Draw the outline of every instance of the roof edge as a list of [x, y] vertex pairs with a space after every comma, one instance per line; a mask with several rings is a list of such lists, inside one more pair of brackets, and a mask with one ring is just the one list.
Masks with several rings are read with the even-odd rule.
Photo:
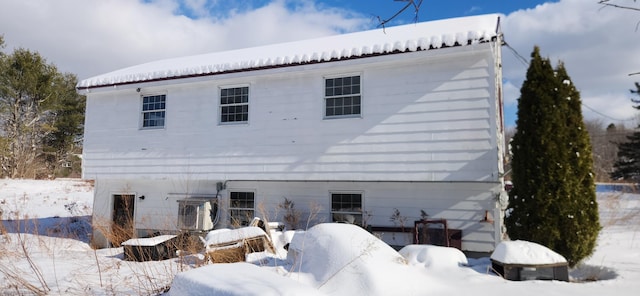
[[198, 55], [161, 60], [133, 66], [82, 80], [76, 86], [77, 91], [131, 84], [210, 76], [226, 74], [324, 63], [396, 54], [462, 46], [495, 41], [500, 37], [500, 14], [491, 14], [426, 22], [387, 28], [381, 33], [379, 29], [291, 42]]

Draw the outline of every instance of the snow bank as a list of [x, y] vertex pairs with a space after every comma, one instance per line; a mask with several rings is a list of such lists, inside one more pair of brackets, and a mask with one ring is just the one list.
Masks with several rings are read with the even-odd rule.
[[468, 265], [467, 259], [463, 252], [455, 248], [430, 245], [407, 245], [398, 252], [407, 260], [409, 265], [417, 266], [421, 266], [432, 269], [446, 269], [457, 268]]
[[[315, 283], [310, 273], [291, 272], [292, 264], [277, 258], [259, 265], [244, 263], [210, 265], [178, 275], [170, 295], [316, 295], [395, 295], [515, 295], [523, 296], [564, 295], [597, 296], [614, 294], [618, 296], [636, 296], [640, 290], [640, 241], [638, 237], [640, 198], [639, 194], [599, 193], [598, 200], [603, 227], [599, 237], [597, 251], [579, 269], [579, 279], [600, 281], [584, 283], [569, 283], [553, 281], [510, 282], [488, 272], [489, 258], [469, 259], [469, 266], [444, 270], [437, 263], [431, 267], [421, 266], [422, 259], [407, 259], [409, 265], [393, 261], [388, 252], [381, 252], [379, 260], [365, 253], [326, 282], [319, 290], [305, 283]], [[154, 295], [169, 285], [179, 270], [194, 268], [203, 263], [201, 258], [190, 263], [189, 256], [167, 260], [142, 262], [123, 261], [122, 248], [93, 250], [87, 242], [63, 236], [53, 237], [35, 234], [32, 227], [28, 232], [0, 234], [0, 266], [6, 267], [0, 274], [0, 294], [32, 295], [37, 292], [26, 287], [39, 288], [41, 283], [33, 274], [33, 267], [37, 267], [51, 290], [40, 294], [78, 295]], [[66, 214], [70, 221], [81, 215], [91, 215], [92, 186], [88, 182], [66, 181], [0, 180], [0, 206], [6, 213], [17, 211], [29, 217], [44, 217], [54, 214]], [[328, 243], [326, 252], [344, 252], [343, 247], [350, 245], [351, 237], [339, 234], [334, 236], [335, 244]], [[70, 204], [87, 205], [86, 213], [72, 214], [64, 206]], [[285, 243], [291, 235], [300, 239], [304, 232], [280, 232]], [[333, 231], [353, 233], [349, 225], [338, 225]], [[25, 242], [29, 256], [23, 256], [21, 242]], [[303, 254], [302, 262], [315, 255], [310, 251]], [[52, 225], [40, 218], [37, 225]], [[333, 236], [332, 233], [319, 233], [313, 229], [319, 235]], [[450, 254], [442, 260], [451, 260], [454, 256]], [[364, 286], [374, 281], [375, 287]], [[3, 220], [4, 224], [18, 221]], [[361, 238], [370, 239], [365, 235], [357, 235]], [[331, 237], [319, 239], [331, 241]]]
[[546, 247], [536, 243], [518, 240], [516, 241], [504, 241], [497, 246], [490, 258], [496, 261], [507, 264], [518, 264], [537, 265], [546, 264], [567, 263], [566, 259], [561, 255], [553, 251]]
[[169, 296], [179, 296], [183, 295], [196, 296], [203, 295], [244, 296], [248, 295], [275, 296], [321, 295], [317, 290], [271, 271], [249, 263], [232, 263], [230, 264], [217, 264], [209, 265], [196, 269], [180, 273], [175, 276], [169, 292]]
[[296, 271], [313, 274], [319, 284], [324, 283], [341, 270], [354, 262], [359, 263], [373, 258], [403, 263], [404, 259], [392, 248], [360, 227], [349, 224], [328, 223], [316, 225], [303, 233], [297, 233], [293, 238], [290, 244], [287, 260], [292, 262]]
[[411, 266], [407, 265], [406, 261], [399, 253], [382, 241], [360, 227], [348, 224], [328, 223], [314, 226], [304, 233], [296, 233], [290, 245], [287, 259], [291, 265], [291, 270], [299, 276], [291, 275], [292, 278], [298, 278], [317, 288], [322, 292], [331, 295], [412, 295], [419, 291], [424, 291], [424, 287], [417, 286], [413, 284], [398, 285], [398, 283], [419, 283], [426, 284], [425, 278]]
[[22, 218], [26, 215], [30, 218], [59, 217], [67, 217], [87, 215], [91, 214], [91, 208], [93, 196], [93, 188], [92, 184], [86, 181], [74, 179], [62, 180], [20, 180], [0, 179], [0, 204], [2, 204], [3, 213], [0, 218], [5, 219], [13, 219]]

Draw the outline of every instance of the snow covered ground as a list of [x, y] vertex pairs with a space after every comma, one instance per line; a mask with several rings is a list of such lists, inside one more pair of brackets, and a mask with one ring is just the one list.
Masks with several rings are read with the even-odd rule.
[[251, 263], [219, 264], [204, 265], [200, 255], [185, 256], [161, 261], [143, 262], [123, 261], [123, 248], [93, 250], [89, 244], [90, 220], [93, 188], [90, 183], [76, 180], [37, 181], [31, 180], [0, 180], [0, 208], [3, 225], [0, 229], [0, 295], [30, 294], [77, 295], [151, 295], [165, 293], [172, 295], [512, 295], [636, 295], [640, 289], [640, 194], [598, 193], [602, 228], [595, 254], [580, 267], [570, 272], [574, 282], [542, 281], [511, 282], [489, 273], [489, 258], [470, 259], [453, 249], [422, 247], [396, 252], [359, 228], [348, 225], [325, 224], [297, 234], [287, 233], [275, 237], [276, 245], [282, 245], [280, 238], [293, 238], [288, 253], [280, 249], [279, 256], [257, 253], [250, 256]]

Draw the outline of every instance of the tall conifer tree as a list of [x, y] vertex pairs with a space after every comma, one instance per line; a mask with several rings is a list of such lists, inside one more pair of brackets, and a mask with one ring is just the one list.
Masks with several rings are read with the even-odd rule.
[[515, 187], [510, 192], [510, 200], [506, 222], [508, 233], [511, 239], [520, 239], [540, 243], [556, 251], [566, 257], [570, 264], [574, 265], [592, 253], [600, 227], [598, 219], [590, 141], [582, 118], [580, 95], [572, 83], [562, 63], [555, 72], [549, 60], [540, 56], [539, 48], [535, 47], [518, 103], [517, 131], [512, 140], [512, 180]]
[[[640, 179], [640, 125], [635, 132], [627, 137], [627, 141], [618, 144], [618, 158], [614, 165], [614, 169], [610, 176], [615, 180], [636, 180]], [[632, 93], [640, 95], [640, 83], [635, 83], [636, 90], [631, 90]], [[640, 110], [640, 100], [632, 100], [633, 102], [639, 104], [633, 107]]]

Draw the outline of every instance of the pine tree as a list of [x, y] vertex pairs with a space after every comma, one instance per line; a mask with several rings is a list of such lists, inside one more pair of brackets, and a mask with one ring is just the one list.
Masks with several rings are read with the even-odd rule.
[[[85, 97], [78, 94], [75, 89], [78, 80], [74, 74], [66, 74], [58, 75], [55, 84], [55, 95], [57, 99], [50, 109], [49, 115], [52, 121], [51, 130], [44, 139], [44, 145], [43, 149], [47, 156], [46, 161], [50, 172], [54, 172], [57, 174], [61, 170], [60, 163], [63, 160], [73, 158], [68, 155], [73, 153], [81, 139], [83, 132], [85, 101]], [[61, 176], [67, 176], [71, 169], [64, 169], [69, 171]], [[79, 170], [73, 173], [80, 174]]]
[[[614, 169], [610, 177], [615, 180], [638, 180], [640, 177], [640, 125], [635, 132], [627, 137], [627, 141], [618, 144], [618, 152], [617, 154], [618, 158], [614, 165]], [[640, 95], [640, 83], [635, 83], [636, 90], [631, 90], [632, 93]], [[640, 105], [637, 105], [633, 107], [640, 110]], [[631, 99], [635, 103], [640, 103], [640, 101]]]
[[561, 84], [557, 99], [564, 102], [561, 115], [563, 115], [565, 129], [564, 140], [567, 149], [564, 153], [566, 163], [564, 172], [567, 174], [562, 184], [567, 194], [559, 197], [556, 203], [560, 207], [559, 222], [558, 226], [562, 228], [564, 238], [553, 245], [556, 251], [566, 256], [572, 265], [591, 255], [595, 248], [598, 234], [600, 230], [598, 207], [595, 186], [595, 175], [593, 169], [592, 149], [589, 134], [585, 126], [581, 110], [581, 104], [580, 94], [573, 84], [562, 62], [556, 69], [556, 78]]
[[564, 65], [560, 64], [555, 72], [549, 60], [540, 56], [539, 48], [535, 46], [518, 103], [517, 131], [512, 140], [512, 179], [514, 187], [510, 192], [510, 201], [505, 221], [510, 238], [536, 242], [546, 246], [565, 256], [572, 266], [593, 252], [599, 228], [590, 142], [582, 117], [580, 95], [571, 82]]
[[[53, 172], [44, 165], [48, 155], [52, 155], [45, 146], [48, 141], [50, 145], [57, 144], [56, 148], [68, 145], [68, 134], [78, 137], [81, 133], [83, 117], [84, 98], [78, 96], [75, 90], [76, 76], [61, 74], [53, 64], [49, 64], [38, 53], [20, 48], [11, 53], [0, 55], [0, 131], [2, 135], [0, 139], [0, 163], [1, 167], [0, 176], [15, 178], [35, 178], [49, 175]], [[54, 158], [54, 164], [58, 160]]]

